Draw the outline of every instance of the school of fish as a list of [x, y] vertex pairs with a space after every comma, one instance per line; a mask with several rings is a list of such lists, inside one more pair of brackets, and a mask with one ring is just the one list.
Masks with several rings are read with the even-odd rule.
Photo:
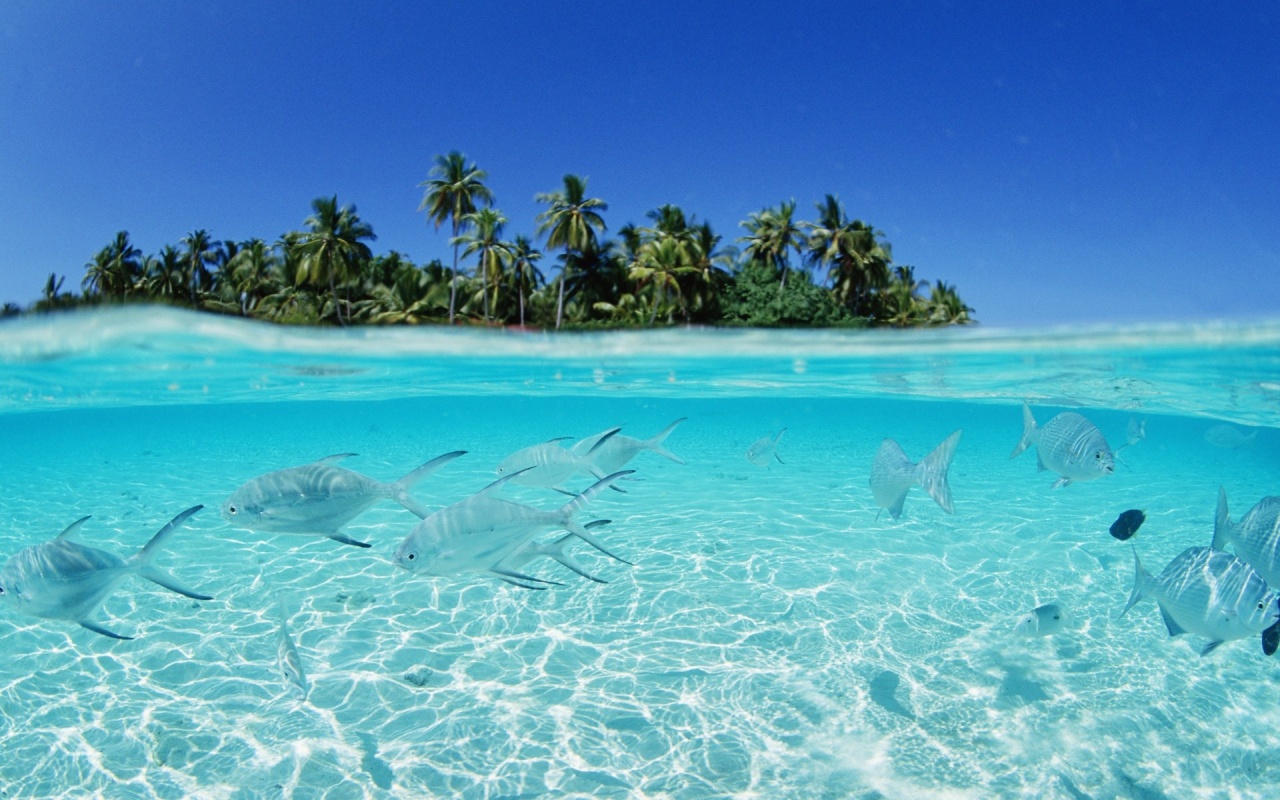
[[[625, 492], [636, 471], [626, 467], [645, 451], [682, 465], [687, 462], [666, 447], [666, 440], [686, 419], [681, 417], [648, 439], [631, 438], [616, 427], [576, 440], [561, 437], [515, 451], [496, 466], [497, 479], [465, 499], [433, 510], [410, 492], [420, 481], [466, 453], [458, 449], [433, 458], [394, 482], [384, 483], [338, 465], [355, 454], [335, 454], [304, 465], [284, 468], [244, 481], [219, 508], [227, 524], [259, 533], [321, 537], [360, 548], [372, 545], [345, 535], [343, 527], [381, 501], [393, 501], [414, 515], [390, 560], [395, 567], [413, 575], [448, 579], [468, 575], [488, 576], [523, 589], [543, 590], [563, 583], [534, 573], [530, 566], [545, 558], [592, 582], [607, 583], [576, 560], [568, 548], [575, 540], [622, 564], [632, 564], [596, 535], [610, 519], [582, 520], [581, 515], [609, 491]], [[1280, 496], [1263, 497], [1237, 523], [1231, 520], [1225, 487], [1220, 491], [1210, 546], [1188, 548], [1154, 577], [1144, 567], [1134, 546], [1134, 586], [1120, 616], [1148, 598], [1157, 604], [1170, 637], [1188, 633], [1204, 638], [1203, 655], [1230, 641], [1260, 635], [1264, 654], [1273, 655], [1280, 643], [1280, 600], [1271, 586], [1280, 586]], [[203, 506], [196, 505], [173, 517], [136, 553], [126, 559], [76, 540], [88, 517], [77, 519], [51, 540], [32, 545], [10, 556], [0, 569], [0, 603], [34, 618], [71, 622], [113, 640], [133, 638], [107, 628], [95, 617], [105, 600], [132, 574], [199, 602], [214, 598], [189, 588], [154, 563], [177, 530]], [[1100, 430], [1081, 413], [1063, 411], [1039, 426], [1028, 404], [1022, 405], [1023, 432], [1010, 458], [1035, 446], [1039, 469], [1057, 474], [1053, 489], [1112, 475], [1117, 457]], [[885, 437], [873, 456], [869, 484], [875, 505], [898, 521], [911, 487], [921, 487], [946, 514], [955, 511], [947, 476], [963, 432], [957, 429], [916, 463], [894, 439]], [[302, 656], [291, 635], [284, 602], [279, 599], [278, 666], [289, 692], [303, 701], [311, 691]], [[1068, 614], [1059, 604], [1046, 602], [1017, 619], [1013, 631], [1023, 637], [1050, 636], [1068, 629]], [[569, 497], [550, 508], [517, 503], [500, 495], [507, 484], [545, 488]], [[786, 465], [778, 451], [785, 428], [758, 438], [746, 451], [746, 459], [757, 466]], [[1123, 511], [1109, 531], [1117, 540], [1129, 541], [1147, 518], [1142, 510]], [[1217, 425], [1206, 438], [1214, 445], [1237, 448], [1256, 437]], [[1146, 439], [1145, 421], [1132, 418], [1122, 450]]]

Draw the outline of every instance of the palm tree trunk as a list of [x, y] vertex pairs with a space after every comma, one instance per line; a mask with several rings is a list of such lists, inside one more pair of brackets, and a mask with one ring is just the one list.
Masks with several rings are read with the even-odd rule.
[[565, 271], [561, 270], [560, 283], [558, 297], [556, 319], [556, 330], [558, 331], [561, 326], [563, 307], [564, 301]]
[[333, 272], [331, 266], [329, 277], [330, 288], [335, 307], [335, 312], [340, 326], [345, 328], [345, 323], [342, 318], [340, 302], [337, 293]]
[[489, 309], [489, 281], [487, 255], [487, 251], [482, 251], [480, 261], [481, 285], [483, 300], [483, 315], [486, 326], [488, 325], [490, 316]]
[[[456, 294], [457, 263], [458, 257], [458, 245], [455, 240], [453, 251], [453, 265], [451, 273], [450, 288], [449, 315], [449, 324], [453, 325], [455, 320]], [[456, 216], [453, 221], [453, 237], [456, 241], [458, 234], [458, 225]]]

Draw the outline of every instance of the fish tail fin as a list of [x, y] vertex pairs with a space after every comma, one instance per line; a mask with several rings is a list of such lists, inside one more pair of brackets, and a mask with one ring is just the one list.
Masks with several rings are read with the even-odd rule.
[[629, 566], [634, 564], [612, 552], [587, 529], [594, 525], [583, 526], [576, 518], [576, 514], [598, 494], [608, 488], [612, 488], [613, 483], [625, 476], [632, 474], [634, 470], [625, 470], [614, 473], [599, 481], [563, 506], [560, 511], [560, 524], [571, 533], [606, 555]]
[[664, 443], [666, 438], [683, 422], [688, 418], [681, 417], [673, 422], [663, 430], [645, 442], [645, 447], [653, 452], [679, 464], [687, 464], [684, 460], [665, 447]]
[[1235, 527], [1229, 517], [1227, 497], [1224, 487], [1220, 486], [1215, 516], [1214, 533], [1212, 544], [1213, 549], [1223, 550], [1232, 539]]
[[145, 564], [140, 568], [139, 575], [142, 577], [167, 589], [195, 600], [208, 601], [214, 598], [184, 586], [168, 573], [150, 564]]
[[1023, 430], [1022, 437], [1010, 456], [1011, 459], [1016, 457], [1026, 450], [1037, 441], [1038, 435], [1038, 431], [1034, 417], [1028, 403], [1024, 402], [1022, 409], [1023, 413]]
[[390, 497], [420, 518], [424, 518], [431, 513], [409, 494], [409, 489], [444, 465], [457, 458], [466, 454], [466, 451], [454, 451], [440, 456], [427, 462], [390, 485]]
[[1147, 596], [1152, 578], [1142, 566], [1135, 546], [1133, 549], [1135, 566], [1135, 572], [1134, 585], [1127, 603], [1120, 615], [1122, 617], [1136, 604]]
[[956, 430], [915, 466], [915, 478], [919, 484], [937, 503], [947, 513], [953, 513], [952, 498], [947, 476], [955, 451], [962, 434], [962, 430]]
[[169, 574], [151, 563], [155, 556], [165, 545], [169, 537], [192, 515], [203, 508], [203, 505], [197, 505], [186, 510], [177, 515], [159, 531], [152, 538], [139, 552], [134, 558], [140, 576], [172, 591], [197, 600], [211, 600], [211, 597], [185, 587]]
[[[567, 542], [577, 534], [569, 533], [547, 546], [544, 551], [546, 555], [577, 574], [592, 581], [599, 583], [609, 583], [591, 574], [566, 552], [564, 548]], [[595, 522], [585, 527], [589, 528], [595, 526]]]

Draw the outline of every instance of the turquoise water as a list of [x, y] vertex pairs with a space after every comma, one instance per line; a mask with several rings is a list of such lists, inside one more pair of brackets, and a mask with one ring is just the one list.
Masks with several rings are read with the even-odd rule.
[[[1133, 582], [1132, 552], [1106, 532], [1119, 511], [1144, 508], [1149, 518], [1134, 541], [1148, 567], [1157, 570], [1187, 546], [1209, 544], [1219, 484], [1237, 516], [1280, 486], [1280, 322], [1015, 333], [980, 330], [906, 335], [690, 331], [560, 338], [425, 330], [297, 331], [169, 312], [122, 311], [0, 325], [0, 434], [5, 444], [0, 561], [91, 513], [80, 540], [127, 557], [184, 507], [205, 504], [158, 558], [164, 569], [216, 599], [202, 604], [131, 577], [108, 599], [98, 619], [131, 642], [0, 608], [0, 797], [852, 797], [1268, 797], [1280, 794], [1280, 665], [1249, 638], [1198, 656], [1203, 640], [1169, 637], [1152, 602], [1117, 618]], [[230, 527], [216, 509], [238, 485], [260, 474], [349, 451], [345, 466], [386, 482], [449, 450], [469, 451], [413, 490], [430, 509], [461, 500], [487, 485], [507, 453], [558, 436], [584, 437], [614, 426], [643, 439], [683, 416], [667, 444], [687, 465], [642, 452], [625, 494], [604, 492], [585, 516], [612, 520], [596, 534], [634, 567], [573, 544], [573, 555], [608, 584], [592, 583], [543, 558], [525, 569], [562, 584], [536, 593], [476, 575], [426, 578], [395, 569], [389, 557], [417, 519], [392, 501], [379, 504], [345, 528], [369, 550], [314, 537], [262, 534]], [[1063, 409], [1084, 412], [1118, 448], [1132, 416], [1146, 419], [1146, 439], [1124, 449], [1114, 475], [1054, 490], [1029, 453], [1011, 461], [1026, 398], [1042, 423]], [[950, 473], [953, 515], [913, 488], [900, 521], [878, 512], [868, 484], [871, 460], [886, 435], [917, 460], [958, 427], [964, 430]], [[281, 602], [312, 689], [304, 702], [291, 690], [276, 661]], [[1016, 636], [1017, 618], [1050, 601], [1064, 607], [1068, 625], [1049, 637]], [[777, 461], [763, 468], [744, 458], [752, 442], [785, 426]], [[549, 489], [511, 486], [504, 496], [547, 509], [567, 500]], [[1257, 435], [1237, 448], [1205, 439], [1222, 422]]]

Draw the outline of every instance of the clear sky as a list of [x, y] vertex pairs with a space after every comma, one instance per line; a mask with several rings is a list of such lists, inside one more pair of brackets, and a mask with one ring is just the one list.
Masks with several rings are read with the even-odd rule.
[[1280, 11], [1275, 2], [668, 2], [312, 2], [308, 3], [18, 0], [0, 6], [0, 301], [33, 302], [51, 271], [78, 285], [86, 262], [121, 229], [147, 254], [204, 227], [217, 239], [267, 239], [302, 226], [313, 198], [335, 194], [375, 227], [374, 252], [397, 250], [420, 262], [449, 256], [446, 230], [435, 231], [417, 209], [434, 155], [458, 148], [485, 170], [511, 235], [535, 233], [535, 193], [558, 190], [565, 172], [588, 176], [588, 194], [607, 201], [610, 232], [665, 203], [677, 204], [733, 241], [748, 214], [794, 197], [804, 219], [826, 192], [838, 194], [850, 213], [885, 231], [897, 263], [914, 265], [920, 278], [952, 282], [987, 326], [1275, 316], [1280, 302]]

